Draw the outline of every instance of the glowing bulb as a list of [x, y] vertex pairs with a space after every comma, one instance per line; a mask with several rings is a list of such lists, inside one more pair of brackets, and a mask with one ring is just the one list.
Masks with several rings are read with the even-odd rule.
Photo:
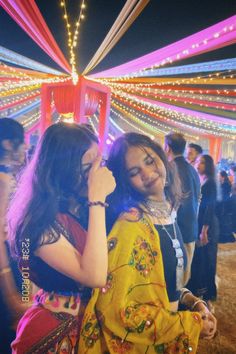
[[77, 75], [76, 71], [73, 71], [71, 75], [73, 84], [76, 85], [78, 81], [78, 73]]

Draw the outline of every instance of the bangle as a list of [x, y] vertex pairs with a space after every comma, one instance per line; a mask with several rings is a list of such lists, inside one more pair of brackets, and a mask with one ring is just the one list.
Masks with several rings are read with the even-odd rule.
[[0, 270], [0, 276], [7, 273], [11, 272], [11, 268], [8, 266], [9, 267], [5, 267]]
[[185, 288], [182, 288], [181, 291], [180, 299], [179, 300], [182, 305], [183, 303], [183, 301], [186, 295], [188, 294], [192, 294], [192, 293], [189, 289]]
[[88, 201], [87, 205], [89, 206], [87, 207], [100, 206], [106, 208], [110, 205], [109, 204], [105, 202], [97, 201], [92, 202]]
[[201, 299], [197, 299], [194, 303], [191, 308], [191, 311], [193, 311], [195, 307], [198, 303], [202, 303], [203, 304], [207, 307], [207, 305], [205, 301]]

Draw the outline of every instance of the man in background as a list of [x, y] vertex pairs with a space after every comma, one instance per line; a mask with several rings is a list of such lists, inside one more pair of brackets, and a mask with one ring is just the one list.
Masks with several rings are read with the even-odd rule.
[[198, 235], [198, 207], [200, 196], [200, 179], [195, 169], [183, 157], [186, 145], [186, 141], [183, 135], [178, 133], [170, 133], [165, 136], [165, 144], [164, 148], [167, 155], [168, 160], [175, 162], [181, 183], [182, 190], [184, 198], [177, 212], [177, 222], [181, 232], [187, 255], [187, 259], [188, 261], [186, 270], [185, 283], [186, 284], [190, 277], [192, 260], [196, 242]]
[[197, 144], [191, 143], [190, 143], [187, 148], [187, 160], [194, 168], [195, 166], [195, 164], [198, 157], [200, 155], [203, 153], [203, 150], [201, 146]]

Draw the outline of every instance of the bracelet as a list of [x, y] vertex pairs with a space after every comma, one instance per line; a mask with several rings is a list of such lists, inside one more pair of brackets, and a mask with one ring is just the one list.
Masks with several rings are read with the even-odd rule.
[[0, 270], [0, 276], [7, 273], [11, 272], [11, 268], [8, 266], [9, 267], [5, 267]]
[[202, 303], [207, 307], [208, 307], [206, 302], [204, 300], [200, 299], [199, 299], [195, 301], [191, 308], [191, 311], [193, 311], [195, 307], [198, 303]]
[[182, 305], [183, 303], [183, 301], [186, 295], [188, 294], [192, 294], [192, 293], [189, 289], [185, 288], [182, 288], [181, 291], [180, 299], [179, 300]]
[[106, 208], [110, 205], [109, 204], [105, 202], [98, 201], [90, 202], [88, 201], [87, 205], [89, 206], [87, 207], [100, 206]]

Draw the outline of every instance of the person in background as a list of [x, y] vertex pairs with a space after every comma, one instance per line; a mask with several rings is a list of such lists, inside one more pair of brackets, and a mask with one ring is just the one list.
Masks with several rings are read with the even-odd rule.
[[188, 261], [185, 282], [186, 284], [190, 277], [191, 266], [195, 245], [198, 234], [198, 225], [197, 218], [200, 193], [200, 182], [199, 177], [195, 169], [185, 160], [184, 156], [186, 141], [183, 135], [178, 133], [170, 133], [165, 136], [165, 146], [164, 148], [169, 161], [173, 161], [175, 163], [181, 183], [182, 192], [184, 196], [181, 202], [181, 204], [177, 211], [177, 222], [181, 232], [186, 250]]
[[230, 174], [229, 178], [231, 183], [232, 184], [236, 183], [236, 164], [234, 163], [230, 165], [229, 174]]
[[29, 163], [32, 158], [35, 151], [36, 146], [35, 145], [31, 145], [27, 151], [27, 163]]
[[236, 241], [236, 184], [235, 182], [232, 186], [232, 189], [230, 198], [229, 202], [230, 206], [231, 224], [232, 228], [232, 236], [231, 241]]
[[[173, 211], [178, 207], [181, 197], [181, 192], [177, 177], [167, 160], [162, 147], [146, 136], [134, 133], [126, 133], [114, 142], [107, 163], [108, 168], [112, 171], [116, 181], [116, 189], [109, 199], [110, 206], [108, 210], [112, 215], [112, 220], [117, 218], [108, 238], [109, 257], [107, 282], [105, 286], [100, 289], [96, 289], [85, 311], [80, 334], [79, 353], [92, 353], [96, 354], [107, 353], [128, 353], [132, 354], [143, 353], [185, 353], [189, 352], [196, 353], [199, 335], [209, 339], [213, 338], [216, 328], [216, 320], [208, 310], [204, 302], [193, 296], [189, 290], [182, 288], [187, 259], [180, 231], [173, 215]], [[184, 303], [191, 311], [178, 311], [179, 302]]]
[[223, 201], [227, 201], [229, 199], [231, 192], [231, 183], [228, 176], [227, 172], [225, 170], [221, 170], [219, 173], [219, 178], [221, 193], [221, 200]]
[[232, 242], [233, 237], [232, 236], [232, 230], [231, 209], [231, 205], [229, 201], [231, 193], [231, 184], [227, 173], [225, 170], [221, 170], [218, 175], [220, 187], [218, 200], [217, 201], [216, 210], [216, 214], [218, 218], [219, 222], [219, 242], [222, 243], [228, 242]]
[[191, 273], [191, 278], [188, 286], [195, 295], [200, 297], [207, 301], [209, 308], [213, 310], [213, 306], [212, 301], [215, 301], [217, 297], [217, 290], [215, 281], [217, 258], [217, 249], [219, 230], [218, 221], [216, 215], [216, 206], [217, 190], [215, 178], [215, 171], [214, 162], [211, 156], [207, 155], [201, 155], [197, 161], [197, 168], [201, 182], [201, 200], [199, 208], [198, 225], [199, 223], [199, 233], [198, 240], [193, 259]]
[[[21, 319], [18, 326], [16, 338], [12, 343], [12, 353], [18, 354], [33, 353], [74, 353], [77, 349], [79, 327], [84, 305], [88, 299], [89, 293], [85, 287], [100, 287], [105, 284], [107, 272], [107, 251], [105, 221], [106, 196], [114, 190], [115, 184], [112, 174], [106, 167], [100, 167], [102, 158], [99, 152], [97, 137], [86, 127], [73, 124], [59, 123], [51, 126], [47, 129], [38, 144], [33, 157], [20, 179], [18, 188], [10, 207], [8, 214], [9, 230], [11, 241], [11, 250], [18, 260], [23, 279], [31, 279], [40, 289], [36, 295], [34, 304]], [[79, 219], [87, 205], [89, 209], [87, 233], [80, 223]], [[27, 301], [27, 286], [21, 300]]]
[[0, 320], [0, 352], [5, 354], [10, 353], [10, 343], [13, 339], [15, 334], [15, 327], [17, 322], [26, 309], [27, 307], [22, 303], [20, 294], [21, 278], [16, 265], [10, 257], [6, 224], [6, 213], [11, 196], [14, 191], [16, 183], [14, 173], [16, 169], [24, 162], [25, 153], [24, 134], [23, 126], [15, 120], [8, 118], [1, 118], [0, 121]]
[[187, 148], [187, 152], [186, 157], [187, 161], [194, 167], [195, 167], [195, 164], [198, 157], [200, 155], [203, 153], [203, 150], [201, 146], [197, 144], [191, 143], [190, 143]]

